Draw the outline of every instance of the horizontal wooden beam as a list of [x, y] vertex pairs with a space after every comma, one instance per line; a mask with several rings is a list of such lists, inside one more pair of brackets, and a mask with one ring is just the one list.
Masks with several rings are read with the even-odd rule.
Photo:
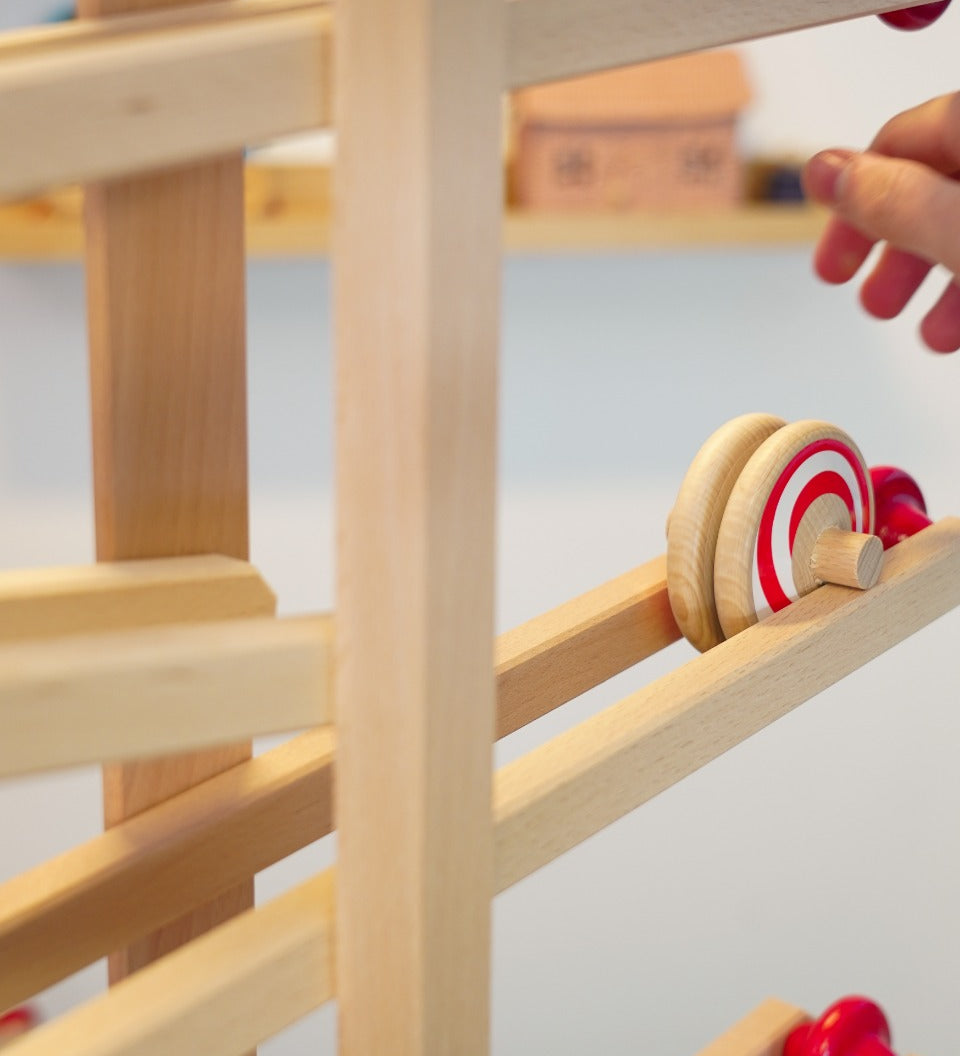
[[500, 770], [494, 782], [497, 890], [504, 890], [658, 794], [940, 616], [960, 603], [960, 519], [946, 519], [888, 551], [880, 583], [865, 593], [826, 585]]
[[[198, 6], [93, 20], [0, 35], [0, 144], [13, 144], [0, 168], [0, 198], [18, 198], [54, 186], [101, 179], [177, 164], [331, 124], [332, 7], [316, 0], [223, 0]], [[875, 0], [795, 0], [774, 4], [756, 0], [580, 0], [506, 0], [507, 63], [504, 88], [508, 89], [907, 6], [924, 0], [879, 3]]]
[[334, 974], [333, 926], [334, 906], [333, 873], [329, 870], [258, 909], [246, 912], [123, 981], [98, 999], [24, 1037], [17, 1045], [18, 1056], [158, 1056], [162, 1054], [203, 1052], [207, 1056], [235, 1056], [269, 1037], [333, 996]]
[[871, 0], [735, 0], [575, 0], [507, 0], [506, 87], [517, 88], [536, 83], [579, 76], [604, 69], [623, 66], [868, 15], [897, 8], [915, 6], [925, 0], [892, 3]]
[[[0, 886], [0, 963], [17, 967], [0, 973], [0, 1007], [9, 1007], [231, 886], [332, 831], [333, 731], [325, 729], [300, 736], [189, 791]], [[598, 681], [644, 659], [679, 635], [668, 605], [662, 557], [613, 580], [501, 636], [496, 643], [498, 691], [498, 731], [503, 736], [584, 690], [583, 669]], [[610, 626], [611, 655], [597, 657], [605, 626]]]
[[58, 184], [93, 181], [243, 149], [251, 144], [329, 124], [330, 15], [326, 6], [280, 0], [224, 0], [198, 8], [77, 22], [0, 37], [0, 144], [8, 144], [0, 171], [0, 197], [20, 197]]
[[262, 615], [275, 607], [275, 596], [254, 567], [245, 562], [217, 555], [207, 555], [104, 563], [82, 566], [0, 571], [0, 643], [172, 623], [188, 611], [192, 622], [222, 619], [225, 609], [238, 618]]
[[0, 777], [85, 763], [157, 756], [235, 741], [262, 734], [319, 726], [332, 720], [331, 689], [333, 622], [329, 616], [277, 620], [272, 617], [69, 636], [48, 641], [26, 641], [0, 645]]

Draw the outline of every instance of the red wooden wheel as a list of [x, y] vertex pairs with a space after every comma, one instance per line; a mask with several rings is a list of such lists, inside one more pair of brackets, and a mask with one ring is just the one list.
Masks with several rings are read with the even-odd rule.
[[913, 30], [925, 28], [937, 20], [944, 12], [949, 5], [950, 0], [939, 0], [939, 2], [930, 3], [911, 8], [880, 14], [880, 19], [889, 25], [902, 30]]
[[926, 512], [925, 500], [916, 481], [902, 470], [889, 466], [876, 466], [870, 470], [876, 505], [876, 532], [886, 549], [915, 534], [932, 523]]
[[890, 1047], [890, 1029], [883, 1011], [874, 1003], [865, 998], [853, 996], [842, 999], [831, 1006], [817, 1022], [797, 1027], [788, 1037], [782, 1056], [894, 1056]]

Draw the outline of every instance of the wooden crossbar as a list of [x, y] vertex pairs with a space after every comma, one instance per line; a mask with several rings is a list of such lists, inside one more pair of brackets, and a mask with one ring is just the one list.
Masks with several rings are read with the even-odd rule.
[[0, 643], [166, 624], [183, 619], [186, 612], [191, 622], [222, 619], [227, 611], [234, 617], [259, 616], [275, 607], [275, 596], [254, 567], [243, 561], [218, 555], [194, 556], [111, 562], [80, 566], [0, 571]]
[[319, 616], [279, 620], [267, 618], [109, 632], [97, 635], [77, 635], [43, 642], [29, 641], [0, 646], [0, 777], [92, 762], [157, 756], [245, 739], [255, 735], [301, 729], [331, 722], [332, 618]]
[[646, 0], [641, 5], [633, 0], [515, 0], [507, 3], [507, 86], [512, 87], [582, 75], [602, 69], [627, 65], [863, 16], [887, 10], [917, 5], [924, 0], [891, 3], [874, 0], [781, 0], [775, 4], [762, 0]]
[[215, 3], [202, 8], [92, 20], [0, 37], [0, 143], [16, 145], [3, 151], [4, 164], [0, 170], [0, 197], [20, 197], [57, 184], [95, 180], [239, 150], [248, 144], [329, 124], [330, 16], [326, 6], [277, 0], [243, 0], [232, 3]]
[[[332, 831], [332, 791], [335, 738], [331, 729], [308, 733], [215, 777], [0, 886], [0, 963], [16, 967], [0, 974], [0, 1007], [11, 1006], [181, 913]], [[499, 636], [495, 649], [498, 687], [498, 736], [506, 735], [587, 689], [583, 676], [589, 672], [591, 686], [644, 659], [679, 637], [667, 600], [664, 558], [657, 558]]]
[[334, 966], [333, 937], [333, 873], [331, 869], [260, 908], [248, 911], [120, 983], [106, 994], [19, 1041], [16, 1047], [18, 1056], [165, 1056], [172, 1053], [204, 1052], [205, 1056], [235, 1056], [275, 1033], [333, 996]]
[[[221, 2], [145, 15], [120, 16], [0, 36], [0, 144], [17, 144], [5, 152], [0, 177], [0, 199], [22, 196], [62, 184], [121, 175], [230, 151], [292, 133], [330, 124], [332, 111], [330, 72], [332, 17], [330, 5], [303, 0], [225, 0]], [[924, 0], [839, 0], [831, 4], [808, 0], [772, 4], [759, 0], [656, 0], [640, 5], [630, 0], [507, 0], [506, 7], [507, 54], [504, 87], [508, 89], [907, 6]]]

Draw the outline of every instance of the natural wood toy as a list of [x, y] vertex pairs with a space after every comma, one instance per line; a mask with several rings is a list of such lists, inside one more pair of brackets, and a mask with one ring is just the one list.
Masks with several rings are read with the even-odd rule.
[[[0, 778], [103, 762], [106, 830], [0, 884], [0, 1009], [16, 1008], [85, 966], [110, 957], [109, 992], [16, 1040], [16, 1056], [241, 1056], [320, 1006], [336, 999], [339, 1056], [427, 1056], [489, 1053], [491, 900], [960, 604], [960, 519], [947, 518], [890, 551], [870, 591], [812, 590], [818, 580], [869, 586], [880, 564], [872, 481], [852, 440], [832, 426], [755, 416], [724, 429], [685, 485], [670, 527], [672, 550], [491, 640], [494, 609], [503, 92], [902, 6], [910, 0], [640, 0], [453, 0], [400, 4], [386, 0], [79, 0], [76, 20], [0, 36], [0, 145], [0, 198], [83, 184], [97, 565], [0, 572]], [[332, 309], [335, 354], [336, 612], [275, 618], [276, 598], [248, 556], [244, 148], [329, 124], [337, 114]], [[668, 563], [678, 617], [718, 641], [737, 624], [811, 589], [763, 628], [665, 674], [492, 772], [491, 743], [662, 650], [680, 636], [668, 595]], [[779, 1056], [805, 1011], [768, 1000], [706, 1051], [706, 1056]], [[254, 875], [336, 830], [337, 865], [254, 907]], [[901, 478], [886, 482], [899, 522], [921, 521], [922, 501]], [[297, 734], [251, 759], [253, 736]]]
[[[884, 548], [930, 524], [918, 486], [907, 474], [888, 466], [869, 471], [856, 445], [845, 432], [825, 422], [803, 421], [789, 425], [773, 415], [749, 414], [733, 420], [716, 431], [700, 449], [683, 481], [668, 526], [667, 581], [672, 611], [683, 634], [703, 652], [825, 583], [869, 590], [879, 576]], [[875, 495], [878, 481], [882, 502], [879, 523]]]
[[853, 996], [839, 1000], [828, 1009], [817, 1022], [797, 1027], [787, 1039], [782, 1056], [895, 1056], [889, 1047], [891, 1039], [888, 1022], [880, 1007], [866, 998]]

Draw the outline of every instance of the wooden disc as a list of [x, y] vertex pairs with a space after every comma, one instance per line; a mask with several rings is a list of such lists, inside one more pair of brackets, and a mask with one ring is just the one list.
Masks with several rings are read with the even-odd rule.
[[772, 611], [779, 611], [817, 585], [814, 578], [796, 571], [805, 562], [808, 569], [813, 543], [826, 526], [840, 526], [862, 533], [874, 532], [874, 498], [869, 472], [857, 447], [845, 432], [824, 422], [803, 421], [784, 427], [757, 448], [733, 487], [719, 529], [715, 558], [714, 583], [716, 606], [724, 636], [731, 637]]
[[695, 457], [683, 481], [668, 523], [667, 581], [670, 604], [680, 630], [697, 649], [704, 651], [724, 640], [714, 598], [714, 564], [716, 543], [724, 510], [735, 483], [752, 454], [772, 435], [786, 425], [784, 420], [768, 414], [748, 414], [730, 421], [711, 435]]

